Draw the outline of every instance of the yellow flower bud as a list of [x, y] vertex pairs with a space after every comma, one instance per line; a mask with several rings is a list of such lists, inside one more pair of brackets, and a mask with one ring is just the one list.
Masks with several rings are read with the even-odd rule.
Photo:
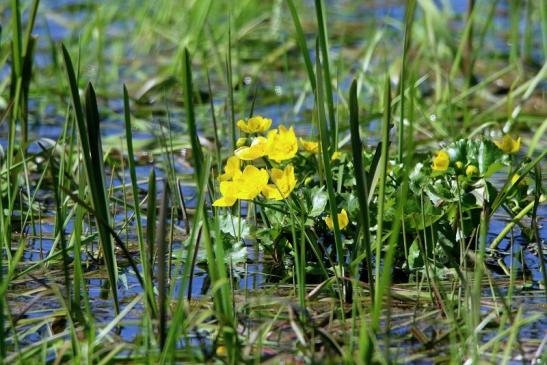
[[[340, 213], [337, 214], [339, 229], [342, 230], [349, 224], [349, 219], [347, 213], [345, 209], [342, 209]], [[330, 215], [326, 217], [323, 219], [330, 230], [334, 230], [334, 227], [332, 218]]]
[[467, 176], [470, 176], [475, 175], [479, 173], [479, 171], [477, 167], [473, 165], [468, 165], [465, 171], [465, 172]]

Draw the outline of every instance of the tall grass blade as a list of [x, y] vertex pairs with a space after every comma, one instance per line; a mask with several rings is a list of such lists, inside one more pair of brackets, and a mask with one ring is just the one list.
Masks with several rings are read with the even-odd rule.
[[[99, 115], [95, 92], [91, 83], [89, 83], [85, 93], [86, 105], [85, 109], [86, 115], [87, 130], [89, 138], [89, 142], [91, 161], [93, 167], [91, 171], [94, 175], [94, 179], [97, 191], [95, 196], [92, 196], [93, 204], [96, 211], [106, 222], [110, 224], [111, 220], [109, 211], [107, 194], [104, 184], [106, 180], [105, 175], [105, 168], [103, 160], [102, 144], [101, 140]], [[103, 225], [99, 225], [98, 227], [110, 282], [114, 286], [112, 290], [116, 303], [117, 301], [117, 266], [114, 248], [110, 235]], [[119, 304], [117, 309], [119, 312]]]
[[332, 218], [336, 253], [337, 257], [337, 277], [344, 277], [344, 252], [341, 239], [341, 233], [337, 217], [338, 212], [335, 192], [331, 166], [331, 147], [328, 134], [333, 132], [328, 130], [325, 109], [324, 87], [325, 81], [322, 72], [321, 60], [318, 56], [316, 67], [317, 84], [316, 99], [316, 106], [318, 115], [319, 133], [320, 140], [321, 162], [324, 168], [329, 204], [329, 212]]
[[330, 70], [329, 51], [327, 31], [326, 16], [324, 9], [323, 0], [315, 0], [315, 4], [319, 35], [318, 39], [319, 43], [319, 49], [321, 53], [322, 60], [321, 61], [323, 74], [324, 92], [327, 105], [329, 124], [331, 139], [331, 154], [338, 149], [338, 130], [335, 117], [334, 100], [332, 86], [332, 79]]
[[110, 219], [106, 196], [106, 192], [104, 186], [104, 174], [101, 143], [100, 138], [99, 116], [96, 101], [95, 92], [90, 84], [86, 91], [86, 119], [84, 119], [84, 113], [79, 94], [78, 84], [75, 75], [72, 61], [66, 47], [61, 45], [68, 83], [72, 98], [72, 104], [77, 124], [87, 178], [91, 196], [92, 206], [95, 212], [100, 218], [96, 216], [101, 245], [107, 270], [116, 313], [119, 313], [119, 303], [117, 289], [117, 267], [111, 237], [105, 224], [100, 223], [110, 224]]
[[182, 74], [184, 95], [184, 103], [188, 128], [192, 149], [192, 153], [194, 165], [194, 169], [198, 172], [202, 169], [203, 158], [203, 154], [198, 135], [195, 118], [195, 114], [193, 106], [193, 89], [191, 73], [191, 61], [188, 49], [185, 49], [183, 53], [183, 70]]
[[[357, 194], [360, 208], [359, 213], [359, 227], [358, 232], [361, 232], [362, 238], [360, 241], [357, 237], [354, 247], [354, 251], [351, 256], [351, 261], [355, 260], [360, 253], [364, 251], [366, 255], [366, 268], [369, 282], [371, 287], [374, 287], [374, 281], [372, 273], [372, 259], [369, 218], [368, 195], [367, 179], [363, 161], [363, 147], [359, 129], [359, 108], [357, 96], [357, 81], [354, 79], [351, 85], [349, 98], [350, 126], [352, 151]], [[375, 292], [371, 291], [372, 296]]]
[[157, 233], [158, 261], [158, 273], [159, 311], [159, 327], [160, 349], [163, 350], [166, 338], [167, 314], [167, 269], [166, 256], [167, 252], [166, 233], [166, 224], [168, 205], [169, 188], [167, 183], [165, 180], [161, 201]]
[[154, 268], [155, 236], [155, 228], [154, 228], [156, 220], [156, 176], [155, 169], [151, 169], [148, 179], [147, 208], [147, 215], [146, 219], [147, 223], [146, 232], [146, 236], [147, 250], [146, 259], [148, 267], [148, 272], [144, 273], [149, 276], [151, 283], [154, 279], [154, 273], [153, 266]]
[[398, 126], [399, 127], [398, 144], [398, 161], [402, 163], [403, 157], [404, 145], [405, 135], [404, 137], [405, 117], [405, 87], [407, 75], [408, 62], [408, 53], [411, 43], [411, 39], [412, 29], [416, 4], [416, 0], [411, 0], [406, 3], [405, 22], [405, 26], [403, 51], [400, 80], [400, 86], [399, 90], [400, 100], [400, 118]]
[[315, 94], [316, 90], [316, 79], [311, 59], [309, 50], [307, 46], [306, 39], [300, 20], [298, 13], [293, 0], [287, 0], [288, 7], [292, 17], [296, 33], [296, 39], [304, 60], [305, 65], [308, 76], [313, 93]]
[[[152, 315], [155, 313], [155, 303], [153, 289], [153, 278], [152, 274], [153, 260], [153, 256], [148, 253], [143, 231], [140, 206], [139, 201], [139, 192], [137, 182], [137, 176], [136, 172], [131, 123], [131, 116], [128, 91], [125, 84], [123, 88], [124, 110], [124, 117], [129, 170], [131, 182], [131, 190], [134, 201], [134, 211], [137, 229], [137, 236], [139, 247], [140, 260], [144, 278], [146, 294], [145, 297]], [[155, 194], [151, 194], [148, 201], [155, 199]], [[147, 220], [150, 227], [154, 220]], [[149, 247], [152, 243], [147, 235]]]

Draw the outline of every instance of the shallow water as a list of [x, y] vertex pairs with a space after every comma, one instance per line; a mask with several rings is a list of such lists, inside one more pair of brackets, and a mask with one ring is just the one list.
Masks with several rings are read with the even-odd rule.
[[[62, 23], [69, 18], [73, 25], [86, 20], [92, 15], [88, 8], [66, 10], [68, 6], [81, 3], [75, 0], [42, 0], [40, 11], [45, 11], [45, 17], [39, 15], [36, 25], [36, 33], [40, 36], [36, 61], [37, 70], [48, 67], [54, 62], [48, 51], [49, 44], [47, 33], [56, 42], [74, 35], [78, 31]], [[15, 280], [8, 293], [8, 302], [14, 315], [31, 303], [33, 308], [26, 312], [24, 318], [34, 324], [54, 313], [62, 313], [62, 307], [58, 298], [50, 294], [44, 296], [37, 302], [32, 301], [45, 290], [41, 282], [62, 284], [62, 274], [60, 268], [50, 267], [49, 271], [44, 270], [41, 277], [34, 273], [36, 280], [23, 277]], [[516, 227], [512, 233], [514, 239], [505, 238], [498, 247], [504, 253], [502, 259], [507, 267], [515, 266], [518, 276], [525, 274], [531, 287], [522, 289], [513, 305], [521, 305], [531, 313], [537, 313], [545, 303], [543, 297], [539, 297], [534, 290], [542, 279], [538, 257]], [[270, 116], [276, 126], [282, 122], [296, 124], [297, 133], [304, 135], [317, 132], [310, 128], [310, 111], [314, 100], [310, 95], [303, 100], [301, 108], [295, 112], [293, 100], [296, 94], [282, 74], [280, 79], [264, 76], [264, 80], [258, 80], [261, 86], [276, 95], [271, 105], [257, 105], [254, 113]], [[328, 20], [336, 28], [336, 24], [378, 25], [382, 17], [387, 16], [401, 22], [404, 15], [404, 6], [399, 2], [372, 1], [367, 3], [328, 0]], [[47, 139], [56, 140], [63, 133], [65, 106], [32, 99], [30, 140]], [[105, 272], [85, 252], [81, 258], [89, 263], [86, 274], [86, 282], [91, 299], [92, 311], [98, 323], [107, 323], [115, 317]], [[268, 287], [263, 254], [250, 242], [247, 247], [247, 260], [236, 267], [235, 289], [241, 292], [261, 290]], [[54, 219], [50, 217], [26, 229], [26, 233], [37, 232], [38, 236], [30, 239], [23, 257], [23, 268], [47, 256], [53, 245], [52, 235], [54, 231]], [[106, 148], [116, 146], [118, 138], [123, 136], [122, 103], [118, 96], [99, 106], [111, 111], [104, 116], [101, 127], [103, 137], [111, 139], [111, 143], [104, 144]], [[119, 293], [121, 302], [127, 304], [141, 292], [137, 279], [130, 268], [120, 266], [120, 278]], [[195, 207], [195, 191], [191, 182], [192, 168], [177, 150], [175, 162], [176, 172], [187, 176], [182, 190], [188, 209]], [[118, 336], [124, 341], [133, 342], [139, 335], [140, 328], [139, 315], [143, 309], [139, 303], [126, 319]], [[145, 191], [147, 178], [154, 167], [159, 181], [166, 176], [160, 167], [163, 158], [156, 156], [154, 164], [148, 163], [137, 166], [138, 180], [143, 182], [138, 186]], [[157, 125], [166, 125], [165, 115], [152, 115], [153, 122], [146, 129], [134, 133], [134, 140], [153, 141], [157, 136]], [[208, 289], [206, 269], [197, 266], [190, 295], [198, 300]], [[520, 334], [526, 338], [541, 338], [547, 329], [547, 317], [521, 329]], [[507, 216], [497, 214], [491, 222], [488, 240], [492, 241], [507, 223]], [[367, 145], [376, 145], [379, 133], [378, 120], [374, 119], [369, 122], [366, 138]], [[185, 133], [179, 122], [184, 117], [180, 109], [173, 108], [170, 115], [174, 122], [170, 126], [172, 133]], [[23, 345], [34, 343], [47, 335], [45, 323], [39, 330], [19, 339]], [[509, 47], [505, 38], [501, 36], [492, 38], [488, 44], [498, 52], [509, 53]], [[547, 238], [547, 208], [544, 204], [539, 210], [542, 245]], [[502, 1], [499, 14], [494, 19], [498, 27], [507, 27], [507, 1]], [[114, 23], [108, 29], [108, 34], [119, 35], [130, 28], [132, 24]], [[415, 341], [403, 341], [400, 357], [404, 353], [410, 353], [421, 345]], [[399, 327], [391, 333], [404, 339], [408, 337], [413, 324]], [[465, 1], [451, 0], [454, 12], [462, 15], [465, 11]], [[7, 129], [5, 123], [0, 128], [0, 146], [5, 150], [7, 146]], [[83, 71], [84, 77], [97, 78], [97, 68], [91, 67]], [[424, 323], [424, 332], [430, 336], [439, 329], [432, 324]], [[180, 251], [184, 242], [179, 237], [173, 241], [173, 252]], [[122, 67], [119, 77], [125, 81], [136, 81]], [[35, 143], [29, 146], [27, 153], [40, 153], [40, 147]], [[117, 223], [123, 222], [126, 214], [120, 211], [114, 218]], [[0, 72], [0, 80], [8, 77], [9, 71], [6, 65]], [[224, 95], [214, 96], [215, 105], [222, 106]], [[4, 9], [0, 14], [1, 21], [9, 18], [9, 9]], [[133, 226], [126, 237], [134, 242], [136, 238]], [[350, 78], [340, 81], [340, 87], [346, 91]], [[120, 187], [124, 182], [113, 178], [113, 187]], [[135, 52], [128, 45], [126, 57], [130, 58]], [[523, 274], [521, 260], [525, 262], [529, 272]], [[44, 192], [44, 203], [51, 202], [51, 196]], [[184, 222], [177, 224], [180, 235], [184, 230]], [[210, 127], [200, 130], [205, 135], [210, 135]], [[363, 40], [351, 39], [348, 43], [358, 44]], [[73, 222], [69, 222], [65, 230], [71, 232]], [[173, 285], [177, 294], [179, 285], [174, 279]], [[343, 49], [333, 49], [333, 55], [341, 53]], [[153, 69], [153, 65], [143, 65], [144, 70]], [[306, 82], [305, 75], [294, 84]], [[125, 182], [129, 181], [129, 172], [125, 170]], [[162, 190], [162, 184], [157, 185], [158, 196]], [[547, 83], [543, 83], [540, 89], [547, 90]], [[539, 48], [534, 57], [542, 57]], [[176, 262], [171, 269], [180, 268]], [[312, 6], [313, 2], [308, 0], [307, 5]], [[341, 35], [334, 31], [333, 37]], [[503, 274], [496, 274], [500, 278], [504, 278]], [[488, 333], [483, 340], [489, 340]], [[92, 243], [89, 252], [93, 251]]]

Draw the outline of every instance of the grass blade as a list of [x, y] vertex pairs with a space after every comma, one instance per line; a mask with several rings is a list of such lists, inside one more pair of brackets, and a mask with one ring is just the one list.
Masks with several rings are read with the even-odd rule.
[[304, 60], [305, 65], [312, 90], [315, 95], [316, 87], [316, 79], [311, 59], [309, 50], [307, 46], [305, 35], [299, 18], [298, 13], [293, 0], [287, 0], [287, 2], [295, 28], [296, 32], [296, 39]]
[[[363, 161], [363, 147], [359, 129], [359, 109], [357, 95], [357, 81], [354, 79], [351, 86], [349, 98], [350, 126], [352, 151], [356, 184], [357, 195], [360, 207], [359, 214], [359, 227], [358, 232], [360, 231], [362, 235], [361, 243], [355, 244], [351, 259], [355, 260], [358, 254], [364, 250], [366, 255], [366, 268], [368, 275], [368, 279], [371, 287], [374, 287], [374, 281], [372, 273], [372, 261], [369, 216], [367, 179]], [[374, 301], [374, 291], [371, 291], [372, 297]]]
[[104, 175], [101, 143], [100, 140], [99, 118], [95, 94], [91, 85], [87, 88], [86, 95], [87, 106], [86, 111], [86, 119], [84, 119], [84, 113], [79, 94], [78, 84], [75, 75], [72, 61], [66, 47], [61, 45], [69, 87], [71, 93], [73, 110], [77, 124], [88, 183], [91, 194], [92, 206], [95, 212], [100, 218], [96, 216], [100, 238], [100, 242], [103, 250], [105, 262], [107, 269], [116, 312], [119, 313], [119, 304], [117, 290], [117, 267], [112, 243], [110, 235], [106, 227], [101, 222], [109, 224], [110, 220], [106, 199], [106, 193], [104, 187]]
[[332, 86], [329, 57], [329, 51], [327, 37], [326, 15], [324, 11], [323, 0], [315, 0], [315, 4], [319, 33], [318, 42], [319, 40], [319, 50], [321, 51], [324, 89], [329, 119], [329, 126], [331, 138], [331, 154], [338, 149], [338, 128], [335, 117], [333, 92], [332, 90]]

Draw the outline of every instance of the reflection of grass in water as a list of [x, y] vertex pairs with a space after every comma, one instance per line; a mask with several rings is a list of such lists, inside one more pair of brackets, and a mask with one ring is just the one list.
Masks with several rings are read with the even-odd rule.
[[[458, 35], [446, 26], [454, 17], [428, 0], [417, 4], [414, 27], [411, 15], [373, 27], [349, 17], [343, 21], [319, 0], [312, 3], [246, 1], [226, 7], [219, 2], [203, 1], [177, 3], [170, 1], [68, 5], [53, 17], [62, 23], [73, 10], [90, 14], [74, 32], [80, 39], [65, 39], [73, 55], [79, 55], [72, 71], [68, 51], [63, 51], [64, 67], [55, 42], [51, 42], [52, 64], [35, 68], [31, 82], [28, 60], [48, 52], [41, 40], [32, 41], [33, 15], [25, 31], [17, 21], [2, 29], [0, 67], [14, 66], [13, 82], [0, 83], [0, 93], [9, 131], [7, 149], [1, 168], [0, 203], [3, 253], [0, 292], [0, 349], [9, 361], [62, 359], [69, 362], [107, 362], [111, 359], [132, 362], [202, 362], [217, 357], [231, 362], [262, 360], [357, 362], [490, 360], [506, 362], [520, 355], [531, 359], [542, 344], [529, 328], [540, 321], [541, 307], [521, 293], [531, 285], [523, 270], [505, 265], [509, 280], [494, 278], [483, 264], [490, 259], [486, 238], [490, 216], [503, 207], [529, 238], [540, 242], [539, 227], [519, 218], [536, 213], [544, 183], [538, 167], [544, 157], [545, 105], [539, 89], [546, 72], [531, 57], [534, 41], [546, 49], [545, 4], [509, 7], [510, 55], [488, 48], [489, 40], [498, 38], [497, 3], [478, 4], [467, 15]], [[318, 157], [299, 154], [294, 160], [299, 181], [295, 192], [279, 206], [261, 199], [230, 211], [204, 209], [218, 195], [216, 177], [238, 136], [234, 121], [265, 109], [280, 111], [273, 124], [302, 120], [323, 147]], [[488, 211], [467, 205], [467, 188], [481, 181], [454, 168], [432, 179], [450, 190], [457, 202], [440, 199], [440, 206], [429, 205], [427, 192], [416, 195], [412, 173], [417, 162], [430, 163], [428, 152], [458, 139], [486, 135], [500, 129], [538, 132], [522, 135], [531, 161], [514, 158], [510, 166], [522, 177], [512, 183], [505, 173]], [[272, 279], [254, 291], [233, 283], [251, 274], [241, 252], [240, 235], [254, 226], [267, 228], [255, 233], [261, 246], [271, 255], [260, 262], [273, 265]], [[53, 148], [41, 142], [39, 151], [23, 153], [25, 140], [34, 141], [33, 120], [41, 120], [44, 104], [66, 119], [62, 134]], [[311, 203], [333, 216], [344, 206], [354, 221], [343, 231], [334, 219], [334, 235], [325, 229], [322, 215], [306, 216]], [[52, 244], [29, 257], [29, 239], [45, 239], [40, 222], [54, 215]], [[100, 139], [104, 118], [122, 135], [120, 99], [123, 103], [125, 139], [115, 135]], [[203, 279], [206, 292], [196, 298], [186, 294], [192, 278]], [[84, 107], [80, 106], [79, 84], [92, 77], [99, 92], [87, 88]], [[155, 189], [157, 176], [163, 176], [169, 190], [157, 183], [158, 190], [172, 192], [157, 205]], [[155, 161], [148, 181], [136, 170]], [[374, 151], [361, 140], [371, 140], [371, 133], [382, 142]], [[71, 108], [57, 96], [67, 97], [66, 84], [73, 98]], [[126, 326], [131, 326], [136, 337], [123, 341]], [[531, 289], [532, 297], [544, 302], [545, 292]], [[518, 32], [521, 13], [527, 18], [523, 35]], [[372, 277], [375, 254], [383, 259]], [[407, 219], [412, 204], [417, 203], [413, 222]], [[195, 180], [180, 170], [194, 167]], [[326, 186], [326, 190], [311, 196], [313, 187]], [[532, 36], [539, 22], [543, 38]], [[342, 150], [341, 160], [332, 160], [332, 153]], [[108, 149], [108, 175], [102, 163]], [[133, 140], [132, 134], [144, 133], [146, 138]], [[409, 284], [391, 283], [402, 276]], [[37, 24], [46, 16], [38, 9]], [[23, 12], [34, 13], [37, 2]], [[344, 151], [351, 139], [352, 155]], [[362, 209], [349, 210], [351, 201]], [[354, 77], [349, 98], [345, 92]], [[27, 100], [31, 119], [27, 128]], [[103, 98], [117, 100], [106, 106]], [[393, 124], [396, 138], [388, 135]], [[196, 190], [182, 190], [182, 183]], [[437, 213], [448, 205], [453, 210]]]

